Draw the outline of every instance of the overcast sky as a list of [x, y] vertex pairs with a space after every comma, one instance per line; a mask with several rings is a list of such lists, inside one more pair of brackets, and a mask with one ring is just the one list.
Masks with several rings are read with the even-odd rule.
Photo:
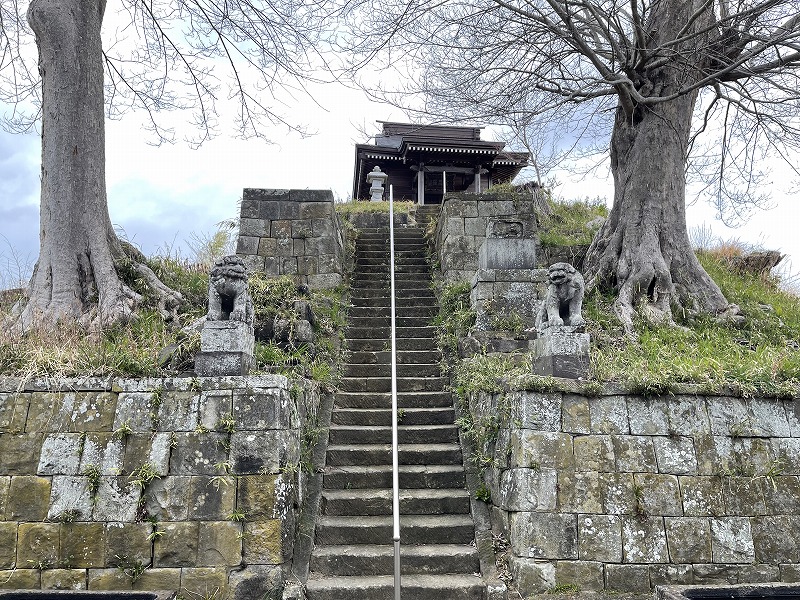
[[[376, 120], [405, 120], [399, 110], [366, 101], [362, 93], [331, 84], [314, 91], [320, 106], [307, 100], [299, 102], [297, 110], [286, 114], [292, 120], [303, 123], [318, 134], [306, 138], [275, 128], [271, 145], [258, 140], [243, 141], [230, 138], [224, 133], [195, 151], [182, 144], [155, 147], [148, 145], [138, 115], [132, 114], [122, 120], [107, 123], [107, 182], [111, 220], [146, 253], [155, 253], [171, 247], [187, 255], [186, 239], [194, 232], [212, 232], [217, 221], [236, 216], [236, 204], [244, 187], [331, 189], [338, 198], [346, 199], [351, 191], [355, 143], [365, 141], [358, 128], [374, 130]], [[33, 264], [38, 253], [38, 209], [40, 146], [38, 136], [1, 133], [0, 140], [0, 271], [4, 272], [0, 284], [9, 284], [17, 263]], [[784, 193], [790, 182], [778, 180], [773, 210], [756, 213], [743, 228], [731, 230], [715, 220], [712, 208], [698, 203], [688, 209], [689, 226], [711, 225], [716, 235], [755, 243], [793, 255], [800, 268], [799, 208], [796, 199]], [[611, 183], [598, 176], [572, 182], [565, 172], [557, 176], [564, 183], [555, 192], [565, 198], [611, 196]]]

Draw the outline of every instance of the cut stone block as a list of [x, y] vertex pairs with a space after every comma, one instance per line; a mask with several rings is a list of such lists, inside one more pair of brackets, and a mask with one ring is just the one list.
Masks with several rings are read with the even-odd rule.
[[574, 328], [551, 328], [534, 341], [533, 373], [541, 375], [573, 379], [585, 378], [588, 374], [589, 366], [589, 334], [576, 332]]

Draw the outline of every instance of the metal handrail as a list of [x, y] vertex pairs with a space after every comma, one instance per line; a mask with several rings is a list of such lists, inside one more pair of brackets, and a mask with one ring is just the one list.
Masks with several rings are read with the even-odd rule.
[[398, 412], [396, 362], [395, 292], [395, 275], [394, 271], [395, 263], [394, 236], [393, 185], [389, 185], [389, 227], [390, 249], [390, 307], [391, 329], [391, 387], [392, 409], [392, 451], [393, 495], [392, 505], [393, 523], [394, 558], [394, 600], [401, 600], [400, 552], [400, 520], [399, 497], [399, 468], [398, 445]]

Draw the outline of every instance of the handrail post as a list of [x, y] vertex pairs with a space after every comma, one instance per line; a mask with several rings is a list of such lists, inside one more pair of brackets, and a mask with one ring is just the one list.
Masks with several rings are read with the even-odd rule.
[[400, 549], [400, 520], [399, 497], [399, 467], [398, 444], [398, 417], [396, 349], [395, 302], [395, 271], [393, 191], [393, 185], [389, 185], [389, 228], [390, 250], [390, 308], [391, 330], [391, 387], [392, 409], [392, 462], [393, 496], [392, 504], [393, 524], [394, 558], [394, 600], [401, 600]]

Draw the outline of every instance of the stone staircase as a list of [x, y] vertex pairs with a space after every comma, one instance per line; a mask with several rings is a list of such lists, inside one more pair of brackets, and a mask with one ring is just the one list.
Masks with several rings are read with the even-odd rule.
[[[361, 229], [358, 236], [349, 325], [346, 333], [349, 358], [333, 408], [320, 509], [305, 594], [308, 600], [389, 600], [394, 598], [393, 581], [390, 342], [389, 253], [388, 229]], [[438, 310], [432, 288], [421, 226], [395, 229], [399, 434], [402, 600], [481, 600], [484, 596], [474, 529], [451, 397], [439, 369], [439, 357], [430, 320]]]

